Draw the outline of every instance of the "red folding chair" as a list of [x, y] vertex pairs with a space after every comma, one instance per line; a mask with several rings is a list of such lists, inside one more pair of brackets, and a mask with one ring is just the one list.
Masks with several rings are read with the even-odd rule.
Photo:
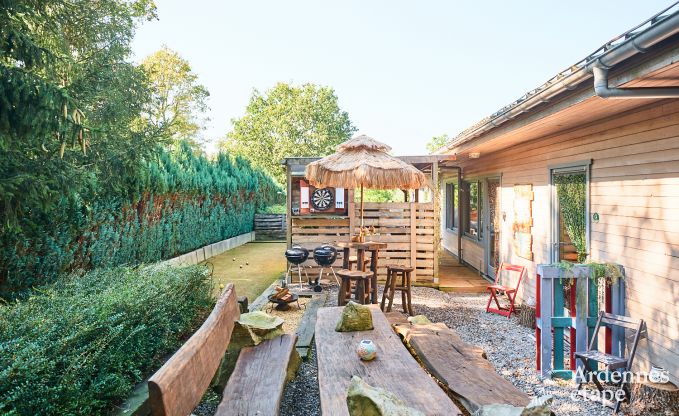
[[[511, 314], [515, 311], [515, 298], [525, 271], [525, 267], [516, 265], [501, 263], [499, 268], [497, 270], [495, 284], [487, 286], [487, 290], [491, 293], [487, 304], [486, 311], [496, 313], [510, 318]], [[519, 273], [519, 277], [515, 288], [505, 286], [500, 284], [500, 279], [503, 271]], [[501, 306], [498, 297], [502, 292], [507, 295], [509, 302], [509, 306], [505, 307]], [[493, 299], [497, 307], [495, 308], [490, 306]]]

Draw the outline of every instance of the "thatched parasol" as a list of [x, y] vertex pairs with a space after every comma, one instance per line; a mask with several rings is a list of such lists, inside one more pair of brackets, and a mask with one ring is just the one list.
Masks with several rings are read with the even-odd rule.
[[418, 189], [427, 186], [427, 178], [422, 172], [413, 166], [389, 154], [391, 147], [365, 135], [360, 135], [338, 146], [337, 152], [307, 165], [305, 175], [308, 181], [315, 187], [329, 187], [360, 188], [361, 196], [360, 210], [361, 214], [361, 227], [363, 227], [363, 187], [375, 189]]

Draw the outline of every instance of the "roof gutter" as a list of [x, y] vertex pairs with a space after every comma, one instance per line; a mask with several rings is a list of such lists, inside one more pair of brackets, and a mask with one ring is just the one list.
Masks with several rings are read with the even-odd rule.
[[633, 88], [610, 88], [608, 84], [608, 69], [597, 66], [593, 66], [592, 70], [594, 75], [594, 88], [596, 95], [603, 98], [622, 99], [628, 99], [632, 98], [646, 99], [651, 98], [655, 99], [672, 98], [679, 98], [679, 87], [655, 87]]
[[[647, 88], [626, 89], [608, 88], [607, 70], [629, 58], [640, 53], [644, 53], [650, 47], [679, 32], [679, 9], [667, 15], [662, 14], [675, 7], [679, 3], [675, 3], [669, 7], [631, 30], [611, 41], [579, 63], [560, 73], [542, 86], [527, 93], [523, 97], [492, 115], [486, 120], [478, 125], [467, 130], [437, 152], [449, 150], [483, 134], [488, 131], [528, 111], [539, 104], [549, 102], [557, 95], [567, 90], [572, 90], [580, 83], [592, 77], [594, 69], [599, 73], [598, 85], [601, 92], [609, 97], [622, 98], [634, 96], [640, 98], [656, 98], [651, 94], [661, 94], [661, 99], [670, 96], [679, 97], [673, 88], [652, 88], [645, 92], [632, 92], [636, 90], [647, 90]], [[647, 28], [637, 31], [642, 25], [651, 24]], [[623, 38], [622, 42], [615, 45], [613, 43]]]

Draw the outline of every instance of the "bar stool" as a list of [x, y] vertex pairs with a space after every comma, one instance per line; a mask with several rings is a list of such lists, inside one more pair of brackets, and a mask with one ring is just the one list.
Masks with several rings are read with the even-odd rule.
[[[358, 260], [356, 255], [352, 255], [354, 256], [349, 256], [349, 269], [353, 269], [354, 268], [353, 266], [357, 264]], [[370, 258], [367, 258], [367, 256], [364, 260], [364, 269], [368, 267], [370, 263]]]
[[[381, 309], [385, 312], [385, 302], [388, 297], [389, 301], [386, 312], [391, 312], [395, 291], [397, 290], [401, 291], [403, 312], [407, 313], [412, 317], [414, 314], [411, 303], [411, 272], [415, 269], [411, 267], [398, 265], [389, 265], [387, 268], [387, 276], [381, 303]], [[396, 281], [400, 274], [401, 282], [400, 286], [396, 286]]]
[[336, 272], [336, 275], [340, 277], [341, 281], [338, 296], [338, 306], [343, 306], [351, 299], [352, 289], [352, 282], [355, 282], [355, 302], [362, 304], [370, 304], [371, 284], [371, 280], [373, 273], [369, 271], [351, 270], [343, 269]]

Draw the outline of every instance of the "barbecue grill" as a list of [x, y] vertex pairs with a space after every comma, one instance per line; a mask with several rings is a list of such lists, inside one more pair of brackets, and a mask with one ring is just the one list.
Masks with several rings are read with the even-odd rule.
[[325, 267], [326, 268], [330, 268], [334, 276], [337, 283], [339, 284], [339, 280], [336, 275], [333, 267], [332, 266], [337, 258], [337, 252], [336, 248], [328, 244], [324, 244], [314, 250], [313, 255], [315, 262], [321, 267], [319, 275], [315, 282], [314, 287], [314, 291], [321, 291], [320, 282]]
[[[288, 276], [290, 276], [290, 283], [292, 283], [292, 278], [289, 274], [296, 268], [299, 277], [300, 289], [302, 286], [302, 271], [304, 268], [303, 263], [308, 259], [309, 255], [309, 251], [305, 248], [298, 245], [293, 245], [291, 248], [285, 251], [285, 256], [289, 264], [288, 269], [286, 273], [286, 283], [288, 280]], [[308, 275], [305, 269], [304, 272], [308, 282], [309, 280]]]

